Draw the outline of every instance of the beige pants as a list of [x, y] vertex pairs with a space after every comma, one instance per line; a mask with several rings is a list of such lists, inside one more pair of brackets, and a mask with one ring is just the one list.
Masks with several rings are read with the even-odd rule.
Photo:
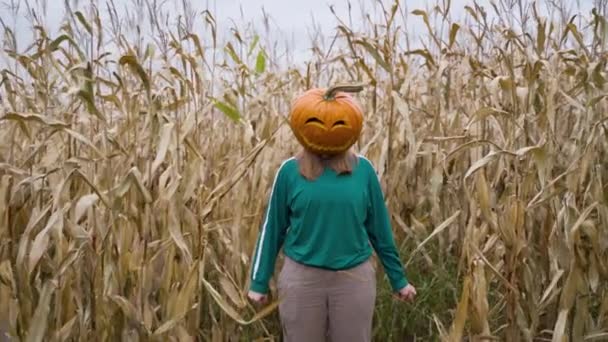
[[369, 260], [351, 269], [342, 271], [331, 271], [302, 265], [287, 257], [278, 278], [278, 288], [280, 301], [279, 312], [285, 342], [321, 342], [325, 341], [338, 342], [371, 342], [372, 321], [376, 296], [376, 280], [375, 269]]

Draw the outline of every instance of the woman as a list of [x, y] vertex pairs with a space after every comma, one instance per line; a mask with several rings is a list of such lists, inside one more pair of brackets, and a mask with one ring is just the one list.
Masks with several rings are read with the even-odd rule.
[[363, 118], [361, 108], [347, 92], [361, 91], [362, 87], [339, 86], [328, 89], [311, 89], [293, 101], [290, 117], [291, 129], [303, 148], [297, 156], [284, 161], [277, 171], [272, 187], [266, 214], [254, 253], [249, 298], [258, 304], [266, 302], [278, 252], [282, 248], [286, 259], [278, 278], [279, 312], [285, 341], [325, 341], [327, 337], [333, 342], [371, 341], [373, 312], [376, 295], [375, 271], [370, 260], [373, 249], [377, 253], [398, 299], [412, 301], [417, 291], [408, 282], [394, 242], [389, 217], [378, 177], [370, 161], [352, 152], [351, 148], [360, 135]]

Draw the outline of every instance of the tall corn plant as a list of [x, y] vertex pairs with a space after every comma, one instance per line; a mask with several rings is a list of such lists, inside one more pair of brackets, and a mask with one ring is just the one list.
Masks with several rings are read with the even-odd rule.
[[[496, 338], [510, 340], [600, 340], [608, 335], [608, 189], [606, 94], [606, 21], [600, 5], [586, 18], [542, 16], [549, 8], [567, 14], [558, 4], [503, 1], [485, 8], [473, 2], [464, 7], [465, 17], [457, 23], [450, 14], [457, 3], [445, 0], [428, 10], [407, 8], [401, 2], [377, 3], [377, 16], [356, 27], [338, 15], [335, 34], [316, 34], [311, 62], [288, 68], [269, 41], [253, 28], [231, 25], [228, 37], [219, 38], [225, 30], [211, 12], [194, 13], [185, 1], [178, 4], [182, 14], [174, 25], [168, 25], [168, 13], [158, 1], [138, 1], [134, 10], [124, 12], [110, 1], [104, 7], [68, 8], [68, 16], [56, 38], [37, 25], [32, 47], [18, 51], [12, 30], [4, 28], [4, 54], [12, 63], [1, 71], [0, 162], [0, 298], [5, 305], [0, 319], [8, 322], [9, 333], [17, 339], [48, 340], [183, 340], [200, 339], [218, 341], [240, 338], [279, 337], [275, 302], [261, 310], [246, 301], [249, 261], [264, 208], [260, 195], [268, 192], [276, 166], [297, 148], [284, 119], [291, 97], [306, 88], [341, 82], [369, 82], [363, 101], [367, 125], [358, 149], [374, 161], [384, 184], [399, 245], [413, 247], [402, 251], [410, 273], [431, 274], [442, 260], [457, 260], [460, 297], [455, 298], [449, 322], [441, 312], [417, 318], [431, 323], [432, 330], [409, 331], [416, 336], [439, 336], [444, 340]], [[411, 323], [393, 313], [386, 331], [376, 331], [377, 338], [398, 339], [393, 330]], [[405, 28], [412, 24], [425, 27], [424, 39], [414, 42]], [[519, 9], [520, 18], [512, 18], [512, 9]]]

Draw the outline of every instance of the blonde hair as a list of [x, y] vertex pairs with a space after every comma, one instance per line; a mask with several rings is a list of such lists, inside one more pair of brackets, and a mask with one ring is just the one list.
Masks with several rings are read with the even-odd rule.
[[304, 148], [295, 156], [299, 166], [300, 174], [308, 180], [314, 180], [320, 176], [326, 167], [330, 168], [338, 174], [350, 174], [357, 162], [357, 156], [350, 149], [340, 154], [326, 157], [315, 154]]

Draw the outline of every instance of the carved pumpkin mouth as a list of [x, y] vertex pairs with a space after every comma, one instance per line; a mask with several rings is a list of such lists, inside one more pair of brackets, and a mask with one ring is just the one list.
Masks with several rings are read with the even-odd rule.
[[298, 137], [303, 140], [302, 141], [306, 143], [306, 145], [315, 149], [319, 152], [334, 153], [346, 150], [349, 147], [357, 140], [357, 137], [353, 137], [349, 139], [341, 144], [336, 146], [327, 145], [323, 144], [318, 144], [310, 140], [306, 136], [302, 135]]

